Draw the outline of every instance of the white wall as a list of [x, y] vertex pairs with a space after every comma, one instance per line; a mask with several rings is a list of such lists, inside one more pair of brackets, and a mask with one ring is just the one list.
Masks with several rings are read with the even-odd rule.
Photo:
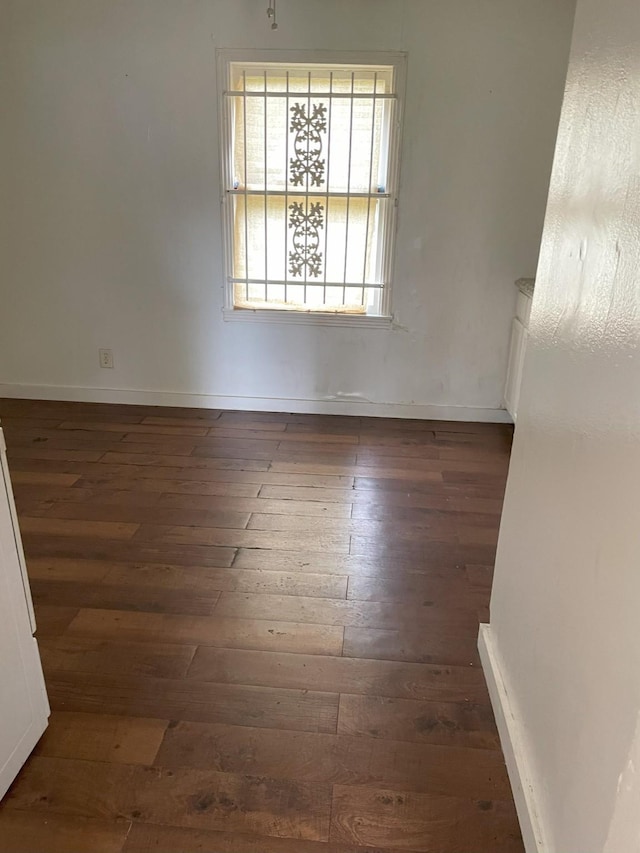
[[[509, 328], [515, 301], [514, 279], [535, 270], [572, 24], [572, 0], [279, 0], [280, 30], [270, 32], [262, 0], [0, 0], [4, 18], [2, 54], [6, 84], [3, 163], [8, 186], [1, 202], [9, 211], [2, 265], [3, 306], [0, 321], [0, 380], [6, 393], [46, 393], [90, 397], [89, 389], [114, 388], [244, 397], [330, 401], [345, 395], [376, 403], [415, 406], [452, 406], [493, 409], [501, 406]], [[391, 331], [228, 323], [222, 320], [222, 279], [214, 48], [218, 46], [388, 50], [409, 51], [409, 73], [394, 306], [396, 325]], [[116, 365], [112, 372], [98, 368], [97, 347], [112, 347]]]
[[521, 735], [549, 853], [638, 853], [640, 846], [640, 286], [640, 6], [636, 0], [579, 0], [567, 85], [540, 258], [516, 433], [501, 530], [491, 609], [491, 635]]

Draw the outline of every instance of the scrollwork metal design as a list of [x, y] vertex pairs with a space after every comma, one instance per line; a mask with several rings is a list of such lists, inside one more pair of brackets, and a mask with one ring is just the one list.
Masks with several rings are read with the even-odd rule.
[[290, 108], [291, 114], [290, 132], [295, 133], [294, 147], [295, 157], [290, 158], [291, 181], [292, 186], [303, 186], [306, 180], [313, 186], [320, 187], [324, 179], [325, 167], [325, 159], [321, 157], [323, 146], [321, 133], [326, 133], [327, 127], [327, 107], [322, 103], [313, 104], [311, 108], [311, 115], [307, 115], [305, 104], [296, 103]]
[[293, 240], [293, 250], [289, 252], [289, 273], [295, 277], [302, 276], [306, 268], [307, 275], [316, 278], [320, 276], [323, 258], [322, 252], [319, 251], [320, 239], [319, 230], [324, 227], [324, 207], [320, 202], [312, 203], [305, 208], [305, 203], [295, 202], [289, 205], [289, 228], [294, 229]]
[[[321, 187], [325, 176], [325, 159], [321, 156], [323, 152], [323, 141], [322, 136], [327, 130], [327, 108], [322, 102], [309, 105], [310, 115], [305, 104], [295, 103], [290, 109], [291, 115], [290, 132], [295, 134], [293, 148], [295, 156], [291, 157], [289, 162], [290, 172], [289, 182], [294, 186]], [[325, 228], [324, 207], [320, 202], [310, 203], [306, 199], [302, 202], [294, 202], [289, 205], [289, 228], [293, 230], [293, 250], [289, 250], [289, 273], [294, 277], [306, 276], [316, 278], [321, 275], [323, 255], [319, 249], [320, 243], [320, 229]]]

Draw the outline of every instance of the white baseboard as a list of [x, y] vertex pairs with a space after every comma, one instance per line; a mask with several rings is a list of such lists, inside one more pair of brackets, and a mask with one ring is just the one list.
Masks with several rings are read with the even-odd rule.
[[521, 722], [514, 713], [510, 700], [509, 693], [496, 649], [490, 624], [480, 624], [478, 646], [482, 665], [489, 692], [507, 768], [525, 847], [526, 853], [549, 853], [536, 799], [525, 742], [521, 730]]
[[388, 403], [377, 403], [357, 398], [292, 398], [233, 396], [145, 390], [132, 390], [67, 386], [0, 384], [0, 397], [13, 398], [134, 404], [139, 405], [205, 408], [248, 411], [262, 411], [313, 414], [330, 414], [412, 419], [499, 423], [512, 423], [511, 417], [505, 409], [458, 406]]

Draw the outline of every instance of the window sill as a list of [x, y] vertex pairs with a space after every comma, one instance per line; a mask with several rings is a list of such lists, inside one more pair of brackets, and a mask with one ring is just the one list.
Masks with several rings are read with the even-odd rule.
[[269, 309], [242, 309], [223, 308], [223, 317], [226, 322], [256, 322], [329, 326], [339, 326], [357, 328], [368, 328], [389, 329], [392, 325], [392, 317], [356, 314], [345, 314], [326, 312], [310, 312]]

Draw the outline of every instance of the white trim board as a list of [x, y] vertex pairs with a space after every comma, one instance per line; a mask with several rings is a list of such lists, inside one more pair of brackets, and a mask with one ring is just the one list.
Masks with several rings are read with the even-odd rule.
[[490, 696], [506, 764], [525, 847], [526, 853], [548, 853], [548, 848], [538, 806], [530, 768], [530, 764], [521, 728], [522, 724], [512, 708], [508, 688], [496, 649], [490, 624], [480, 624], [478, 646], [482, 665]]
[[512, 419], [505, 409], [442, 405], [391, 403], [378, 403], [365, 400], [358, 397], [301, 398], [258, 397], [187, 393], [183, 392], [64, 386], [7, 384], [0, 383], [0, 397], [11, 398], [112, 403], [156, 406], [204, 408], [249, 411], [281, 412], [303, 414], [330, 414], [377, 417], [497, 423], [511, 423]]

